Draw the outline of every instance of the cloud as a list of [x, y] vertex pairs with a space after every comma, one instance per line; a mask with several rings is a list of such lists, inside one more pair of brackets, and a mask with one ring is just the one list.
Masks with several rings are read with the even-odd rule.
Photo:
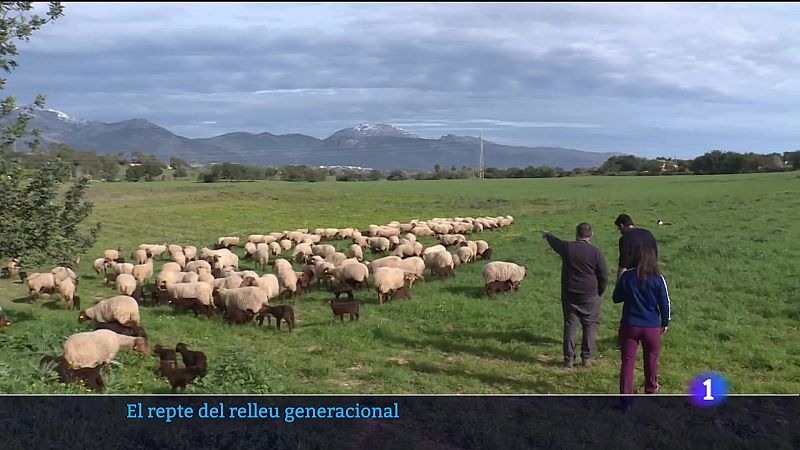
[[553, 145], [592, 150], [693, 155], [713, 148], [783, 150], [796, 147], [793, 129], [800, 118], [794, 106], [800, 99], [800, 40], [792, 21], [800, 7], [789, 4], [631, 4], [621, 9], [595, 4], [67, 4], [65, 17], [37, 32], [29, 43], [20, 43], [19, 69], [9, 76], [6, 91], [30, 102], [39, 91], [47, 96], [49, 106], [79, 117], [110, 122], [142, 116], [173, 131], [196, 137], [235, 131], [301, 133], [323, 138], [340, 128], [363, 122], [396, 124], [421, 135], [487, 131], [497, 143]]

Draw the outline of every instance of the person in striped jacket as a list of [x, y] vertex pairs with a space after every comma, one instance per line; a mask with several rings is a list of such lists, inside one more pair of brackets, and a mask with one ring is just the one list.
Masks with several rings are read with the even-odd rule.
[[659, 269], [655, 250], [648, 246], [641, 246], [637, 266], [624, 271], [617, 282], [612, 296], [614, 303], [623, 303], [622, 317], [619, 332], [619, 340], [621, 351], [620, 394], [633, 394], [633, 383], [635, 363], [639, 342], [642, 342], [643, 350], [645, 385], [645, 393], [653, 395], [659, 388], [657, 378], [661, 336], [667, 332], [670, 319], [670, 301], [666, 282]]

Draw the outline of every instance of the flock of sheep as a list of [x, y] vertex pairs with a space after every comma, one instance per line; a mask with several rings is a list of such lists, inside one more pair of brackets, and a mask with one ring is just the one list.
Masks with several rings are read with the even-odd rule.
[[[109, 363], [121, 348], [129, 348], [146, 355], [152, 353], [140, 322], [139, 307], [150, 295], [152, 304], [167, 303], [177, 310], [212, 315], [218, 311], [230, 323], [239, 324], [275, 317], [279, 327], [283, 319], [291, 332], [294, 327], [294, 309], [290, 304], [275, 305], [273, 300], [296, 298], [323, 284], [336, 298], [327, 301], [336, 320], [349, 313], [351, 320], [358, 317], [358, 301], [353, 299], [353, 291], [365, 287], [374, 289], [381, 305], [386, 299], [409, 298], [414, 281], [424, 280], [426, 270], [439, 279], [454, 275], [457, 267], [480, 259], [491, 260], [492, 250], [485, 240], [468, 240], [468, 235], [510, 226], [514, 221], [513, 216], [472, 218], [441, 218], [375, 225], [361, 231], [355, 228], [334, 228], [302, 229], [251, 235], [244, 239], [234, 236], [219, 237], [216, 249], [164, 244], [142, 244], [132, 254], [132, 263], [125, 262], [121, 248], [105, 250], [92, 264], [97, 275], [104, 274], [106, 284], [113, 283], [118, 295], [103, 300], [89, 308], [80, 310], [80, 297], [76, 295], [78, 277], [70, 267], [57, 267], [46, 273], [21, 274], [32, 298], [41, 293], [59, 293], [69, 309], [79, 309], [79, 321], [95, 321], [96, 331], [75, 333], [66, 339], [61, 359], [47, 357], [43, 360], [60, 362], [58, 369], [63, 379], [83, 380], [88, 385], [99, 377], [98, 367], [108, 370]], [[492, 261], [482, 271], [486, 295], [516, 290], [527, 273], [527, 268], [510, 262]], [[160, 370], [173, 386], [189, 383], [200, 372], [191, 366], [179, 370], [174, 362], [166, 366], [162, 356]], [[235, 246], [244, 248], [243, 260], [252, 260], [256, 269], [266, 270], [272, 264], [272, 273], [259, 274], [251, 270], [240, 270], [239, 255], [232, 250]], [[343, 253], [326, 241], [347, 240], [351, 242]], [[433, 237], [440, 243], [425, 248], [418, 237]], [[155, 274], [154, 260], [170, 258]], [[364, 258], [365, 250], [382, 257], [368, 261]], [[348, 301], [337, 300], [342, 293], [348, 295]]]

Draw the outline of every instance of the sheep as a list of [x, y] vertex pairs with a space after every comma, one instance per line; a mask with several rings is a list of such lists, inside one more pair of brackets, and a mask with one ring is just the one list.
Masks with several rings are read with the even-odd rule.
[[253, 318], [255, 314], [252, 311], [248, 310], [243, 311], [235, 308], [226, 309], [225, 315], [225, 319], [231, 324], [239, 325], [243, 325], [250, 322]]
[[56, 287], [59, 293], [64, 300], [69, 310], [73, 310], [73, 303], [75, 291], [76, 290], [74, 282], [71, 278], [68, 277], [60, 281], [56, 281]]
[[288, 239], [282, 239], [278, 242], [283, 252], [290, 250], [292, 247], [292, 241]]
[[279, 259], [275, 261], [274, 272], [278, 279], [281, 291], [288, 291], [294, 294], [297, 288], [297, 276], [292, 267], [290, 262], [284, 259]]
[[357, 245], [363, 249], [369, 247], [369, 238], [367, 237], [360, 236], [352, 238], [353, 245]]
[[167, 294], [168, 299], [167, 302], [176, 312], [183, 312], [187, 310], [190, 310], [194, 312], [196, 318], [200, 312], [205, 313], [207, 317], [211, 317], [213, 311], [215, 306], [210, 306], [204, 305], [197, 300], [192, 298], [172, 298]]
[[225, 310], [228, 311], [235, 309], [242, 311], [249, 311], [256, 313], [262, 309], [262, 307], [268, 304], [268, 300], [266, 292], [257, 287], [250, 286], [232, 289], [219, 288], [215, 294], [215, 301], [225, 305]]
[[184, 342], [176, 345], [175, 350], [182, 355], [182, 359], [186, 368], [195, 367], [198, 369], [198, 376], [202, 378], [207, 374], [207, 357], [202, 351], [190, 351]]
[[334, 278], [333, 271], [336, 267], [334, 264], [326, 261], [319, 260], [314, 262], [313, 269], [314, 277], [317, 277], [318, 283], [330, 284]]
[[291, 305], [281, 305], [273, 306], [265, 305], [258, 314], [258, 323], [260, 327], [263, 323], [265, 316], [270, 327], [271, 321], [270, 316], [275, 317], [278, 331], [280, 328], [280, 324], [282, 320], [286, 322], [290, 333], [296, 326], [294, 310]]
[[165, 362], [172, 366], [170, 367], [177, 368], [177, 352], [172, 349], [168, 349], [159, 344], [153, 350], [154, 354], [159, 356], [160, 362]]
[[337, 300], [338, 300], [341, 294], [347, 294], [348, 300], [353, 300], [354, 298], [353, 292], [353, 288], [349, 283], [343, 282], [338, 285], [333, 286], [328, 290], [335, 295]]
[[[200, 270], [205, 270], [212, 271], [212, 266], [208, 261], [202, 260], [197, 260], [189, 262], [183, 267], [182, 271], [187, 272], [198, 272], [198, 274]], [[168, 263], [163, 265], [165, 266], [170, 263]], [[164, 269], [162, 265], [162, 272]]]
[[411, 233], [417, 237], [420, 237], [435, 236], [435, 232], [433, 230], [426, 226], [415, 226], [411, 231]]
[[63, 346], [65, 361], [71, 369], [92, 368], [102, 364], [104, 369], [108, 372], [110, 362], [116, 355], [120, 348], [131, 348], [147, 357], [150, 353], [150, 349], [145, 338], [120, 335], [111, 330], [102, 329], [93, 331], [76, 333], [67, 338]]
[[166, 243], [162, 244], [153, 245], [147, 244], [143, 244], [139, 246], [139, 249], [143, 249], [150, 253], [150, 258], [157, 258], [167, 252], [167, 244]]
[[345, 253], [349, 258], [355, 258], [362, 262], [363, 258], [363, 251], [362, 247], [356, 244], [351, 244], [353, 245], [350, 245]]
[[333, 317], [331, 324], [334, 325], [337, 316], [342, 324], [343, 322], [344, 314], [349, 314], [351, 323], [355, 317], [356, 322], [359, 320], [359, 301], [338, 302], [334, 299], [330, 299], [324, 303], [332, 308]]
[[396, 236], [389, 236], [390, 247], [389, 248], [390, 251], [395, 249], [400, 243], [400, 239]]
[[117, 249], [112, 249], [104, 250], [104, 259], [108, 262], [116, 261], [119, 257], [122, 250], [122, 247], [117, 247]]
[[422, 254], [423, 256], [424, 257], [432, 253], [437, 252], [442, 252], [447, 251], [446, 247], [442, 245], [436, 245], [424, 249]]
[[381, 267], [374, 272], [374, 283], [380, 304], [382, 304], [385, 297], [389, 292], [399, 289], [405, 284], [406, 280], [412, 281], [418, 277], [415, 274], [407, 272], [401, 269], [392, 267]]
[[422, 254], [423, 248], [422, 244], [418, 242], [412, 242], [403, 244], [397, 246], [391, 255], [395, 256], [404, 257], [419, 256]]
[[337, 237], [337, 238], [342, 239], [351, 239], [353, 234], [355, 230], [354, 228], [345, 228], [338, 230]]
[[325, 261], [330, 263], [334, 265], [334, 266], [338, 266], [348, 259], [347, 255], [343, 253], [339, 252], [336, 252], [331, 255], [325, 258]]
[[395, 256], [390, 256], [385, 257], [373, 260], [369, 265], [370, 272], [375, 273], [375, 270], [382, 267], [394, 267], [402, 261], [402, 258]]
[[104, 272], [106, 268], [106, 263], [105, 258], [98, 258], [93, 261], [93, 266], [95, 273], [96, 271], [96, 276], [99, 276], [101, 272]]
[[511, 280], [505, 280], [503, 281], [494, 281], [486, 284], [485, 287], [484, 295], [489, 296], [494, 295], [498, 293], [507, 293], [511, 291], [513, 287], [513, 284]]
[[312, 246], [308, 243], [300, 243], [294, 248], [292, 256], [292, 260], [298, 262], [302, 262], [307, 260], [307, 258], [313, 254]]
[[148, 252], [145, 250], [141, 249], [137, 249], [132, 256], [132, 258], [136, 264], [141, 264], [145, 263], [148, 258]]
[[186, 267], [185, 266], [187, 262], [187, 259], [185, 255], [182, 251], [171, 253], [170, 254], [171, 259], [182, 267]]
[[487, 248], [481, 255], [481, 259], [484, 260], [491, 260], [492, 256], [492, 250], [491, 248]]
[[486, 285], [494, 281], [503, 281], [510, 280], [513, 284], [515, 291], [521, 282], [527, 274], [527, 267], [518, 265], [514, 263], [498, 261], [488, 263], [483, 269], [482, 274]]
[[129, 296], [123, 295], [119, 295], [101, 301], [91, 307], [79, 312], [78, 320], [82, 323], [87, 320], [93, 320], [97, 322], [110, 322], [115, 321], [122, 325], [129, 326], [138, 326], [140, 322], [139, 307], [135, 299]]
[[217, 254], [212, 256], [212, 268], [222, 268], [226, 266], [231, 266], [238, 270], [239, 263], [238, 260], [238, 255], [229, 252], [226, 254]]
[[249, 235], [245, 244], [245, 245], [249, 243], [255, 244], [262, 243], [264, 242], [264, 238], [265, 236], [261, 234], [256, 234], [254, 235]]
[[147, 338], [147, 335], [144, 329], [140, 326], [128, 326], [122, 325], [116, 322], [95, 322], [95, 330], [104, 329], [110, 330], [122, 335], [137, 337]]
[[268, 247], [270, 256], [274, 257], [278, 257], [282, 254], [283, 250], [280, 245], [276, 242], [272, 242], [268, 244]]
[[55, 292], [55, 281], [53, 273], [31, 273], [25, 278], [25, 283], [29, 290], [29, 296], [32, 298], [40, 293], [46, 293], [51, 294]]
[[409, 280], [406, 280], [406, 283], [400, 288], [390, 293], [392, 300], [402, 299], [406, 299], [411, 300], [411, 296], [410, 289]]
[[136, 279], [132, 275], [126, 274], [121, 274], [117, 276], [115, 281], [117, 291], [120, 295], [131, 296], [136, 288], [137, 284]]
[[17, 272], [20, 267], [20, 260], [17, 258], [10, 258], [2, 269], [3, 276], [7, 276], [12, 279], [16, 276]]
[[[255, 252], [252, 257], [255, 262], [256, 267], [260, 267], [263, 269], [265, 269], [269, 261], [270, 252], [269, 247], [264, 244], [260, 244]], [[260, 247], [262, 245], [265, 247]]]
[[197, 301], [203, 306], [207, 308], [207, 313], [209, 312], [208, 308], [213, 308], [214, 306], [212, 294], [213, 288], [208, 283], [194, 282], [188, 283], [167, 284], [166, 289], [171, 300], [182, 299], [193, 299]]
[[96, 367], [89, 368], [73, 369], [69, 368], [63, 356], [56, 358], [49, 356], [44, 356], [40, 361], [40, 367], [45, 368], [51, 367], [59, 374], [59, 383], [68, 383], [83, 384], [87, 389], [98, 391], [102, 391], [105, 386], [101, 376]]
[[194, 246], [184, 246], [183, 251], [187, 261], [194, 261], [197, 255], [197, 248]]
[[388, 238], [382, 237], [372, 237], [368, 239], [370, 247], [374, 253], [379, 253], [389, 251], [391, 244]]
[[455, 272], [453, 268], [449, 267], [437, 267], [432, 269], [438, 280], [439, 279], [443, 279], [449, 277], [455, 277]]
[[451, 246], [458, 245], [462, 242], [466, 242], [466, 238], [460, 234], [445, 234], [439, 236], [439, 240], [442, 245], [446, 246]]
[[162, 361], [160, 364], [160, 372], [167, 380], [171, 387], [171, 392], [175, 394], [179, 390], [184, 391], [186, 386], [194, 381], [198, 377], [200, 376], [200, 371], [197, 367], [175, 368], [168, 363]]
[[228, 236], [230, 237], [222, 237], [218, 238], [218, 248], [229, 248], [233, 246], [239, 246], [240, 242], [240, 238], [238, 237], [232, 237]]
[[199, 275], [195, 272], [184, 272], [186, 273], [182, 273], [182, 276], [180, 282], [183, 283], [194, 283], [199, 282]]
[[170, 271], [166, 271], [162, 270], [157, 276], [156, 285], [160, 288], [164, 289], [167, 284], [173, 283], [177, 283], [181, 282], [183, 274], [182, 272]]
[[149, 284], [151, 278], [153, 274], [153, 259], [148, 259], [146, 263], [133, 266], [132, 274], [139, 284]]
[[475, 255], [473, 251], [470, 247], [466, 246], [462, 246], [457, 249], [456, 254], [458, 256], [462, 263], [469, 263], [475, 261]]
[[54, 282], [56, 284], [61, 281], [67, 278], [71, 278], [74, 284], [78, 286], [78, 279], [77, 275], [71, 268], [67, 267], [60, 266], [51, 270], [50, 274], [53, 274]]
[[470, 248], [475, 258], [479, 255], [478, 254], [477, 242], [468, 240], [458, 244], [461, 246], [466, 246]]
[[122, 274], [133, 274], [134, 265], [130, 263], [116, 263], [112, 262], [111, 265], [117, 275]]
[[478, 240], [476, 241], [475, 242], [476, 246], [475, 250], [475, 254], [482, 257], [483, 253], [488, 249], [490, 248], [487, 242], [483, 240]]
[[462, 263], [461, 259], [457, 253], [450, 252], [453, 260], [453, 267], [455, 268], [459, 267]]
[[354, 287], [362, 284], [362, 283], [369, 287], [369, 283], [368, 279], [369, 273], [369, 268], [364, 263], [350, 263], [337, 267], [332, 270], [333, 274], [337, 279]]
[[210, 272], [206, 271], [201, 271], [199, 275], [198, 276], [197, 282], [207, 283], [213, 287], [214, 286], [215, 278], [212, 276]]
[[433, 274], [436, 268], [454, 268], [454, 263], [452, 254], [446, 251], [440, 251], [431, 253], [425, 256], [424, 261], [425, 265], [430, 268]]
[[251, 242], [246, 242], [244, 246], [245, 253], [244, 258], [244, 259], [249, 260], [253, 258], [253, 255], [256, 251], [257, 247], [255, 243]]
[[163, 272], [171, 271], [174, 272], [181, 272], [185, 270], [185, 268], [182, 268], [178, 263], [174, 262], [166, 262], [168, 263], [164, 263], [160, 268], [160, 271]]
[[213, 283], [213, 288], [217, 289], [220, 288], [224, 288], [228, 289], [235, 288], [242, 286], [245, 280], [240, 276], [236, 274], [233, 274], [227, 277], [215, 279]]

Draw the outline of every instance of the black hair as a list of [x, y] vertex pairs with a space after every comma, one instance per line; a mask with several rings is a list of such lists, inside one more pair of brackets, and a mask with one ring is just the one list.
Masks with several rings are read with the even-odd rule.
[[620, 214], [616, 219], [614, 223], [615, 223], [615, 225], [619, 227], [619, 226], [628, 227], [634, 225], [632, 219], [629, 215], [625, 214]]
[[592, 226], [588, 223], [580, 223], [576, 228], [576, 238], [592, 238]]

